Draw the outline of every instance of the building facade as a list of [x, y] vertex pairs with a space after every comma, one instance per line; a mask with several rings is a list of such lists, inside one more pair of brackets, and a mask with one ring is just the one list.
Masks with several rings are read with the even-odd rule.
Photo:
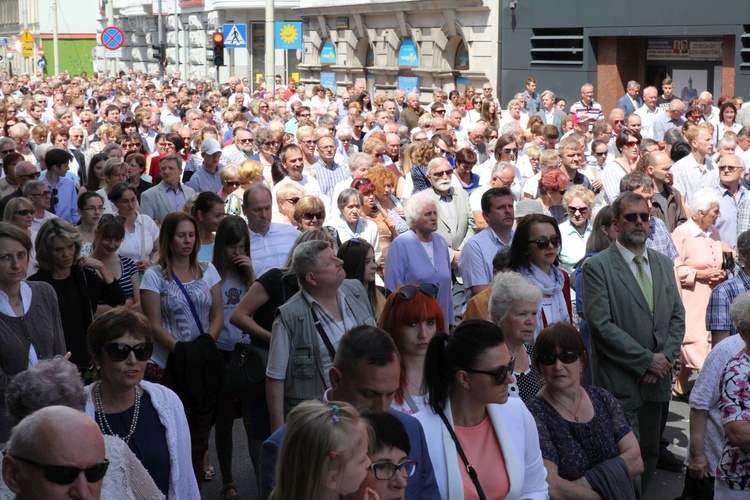
[[301, 0], [298, 13], [304, 22], [304, 48], [300, 72], [302, 82], [309, 85], [319, 83], [340, 92], [348, 82], [364, 82], [371, 93], [398, 89], [419, 90], [427, 103], [433, 88], [463, 91], [468, 84], [480, 87], [487, 81], [496, 82], [501, 68], [500, 46], [499, 19], [501, 10], [496, 0], [403, 0], [399, 2], [363, 0]]

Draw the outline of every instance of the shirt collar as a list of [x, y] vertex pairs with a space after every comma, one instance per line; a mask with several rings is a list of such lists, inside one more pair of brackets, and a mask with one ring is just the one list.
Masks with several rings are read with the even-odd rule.
[[[628, 265], [632, 262], [636, 256], [636, 254], [622, 245], [618, 240], [615, 240], [617, 247], [624, 259]], [[643, 256], [648, 265], [649, 261], [647, 249], [644, 249]]]

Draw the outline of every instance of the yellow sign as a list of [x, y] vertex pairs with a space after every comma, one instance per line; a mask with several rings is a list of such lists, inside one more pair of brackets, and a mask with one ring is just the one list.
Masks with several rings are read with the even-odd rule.
[[24, 30], [20, 38], [20, 42], [27, 43], [34, 42], [34, 38], [30, 31], [28, 30]]
[[22, 50], [21, 52], [23, 57], [33, 57], [34, 53], [34, 47], [32, 42], [24, 42], [22, 45]]

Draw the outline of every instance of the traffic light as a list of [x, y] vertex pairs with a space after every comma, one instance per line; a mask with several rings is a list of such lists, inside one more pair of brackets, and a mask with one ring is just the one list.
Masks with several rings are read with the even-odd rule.
[[225, 47], [224, 42], [224, 37], [223, 33], [219, 32], [215, 32], [213, 35], [213, 39], [214, 45], [213, 52], [214, 56], [213, 61], [216, 67], [224, 66], [224, 51]]
[[165, 44], [157, 44], [152, 46], [153, 52], [152, 57], [156, 60], [162, 65], [165, 60]]

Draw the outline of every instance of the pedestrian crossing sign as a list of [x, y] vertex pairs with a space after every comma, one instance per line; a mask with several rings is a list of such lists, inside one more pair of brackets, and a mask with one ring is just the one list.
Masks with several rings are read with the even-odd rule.
[[222, 26], [222, 30], [224, 37], [224, 44], [226, 48], [247, 48], [247, 24], [225, 24]]

